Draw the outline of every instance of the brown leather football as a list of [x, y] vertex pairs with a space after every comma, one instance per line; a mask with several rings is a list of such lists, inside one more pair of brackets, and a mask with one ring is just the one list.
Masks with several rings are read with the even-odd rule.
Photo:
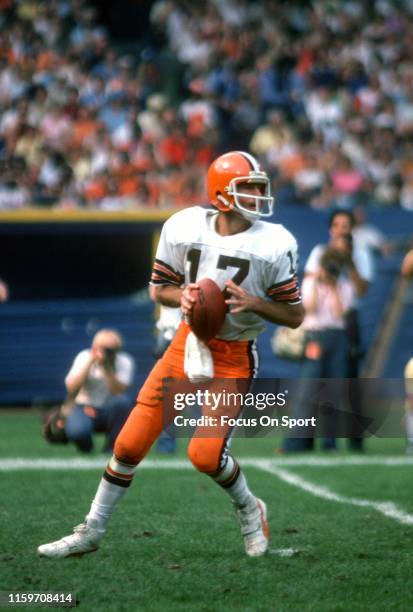
[[199, 290], [193, 290], [193, 295], [197, 298], [193, 307], [190, 326], [195, 335], [204, 342], [208, 342], [218, 334], [223, 324], [227, 310], [223, 293], [217, 284], [212, 280], [207, 277], [196, 282], [200, 286]]

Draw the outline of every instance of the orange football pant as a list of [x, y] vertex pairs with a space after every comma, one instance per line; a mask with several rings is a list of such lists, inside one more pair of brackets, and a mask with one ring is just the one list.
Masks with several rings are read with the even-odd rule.
[[[184, 379], [184, 357], [185, 341], [190, 330], [188, 325], [183, 321], [170, 345], [160, 360], [156, 363], [139, 392], [135, 406], [117, 438], [114, 449], [115, 456], [121, 461], [130, 465], [137, 465], [145, 456], [165, 426], [162, 401], [163, 379], [167, 378]], [[252, 353], [252, 341], [227, 341], [214, 339], [207, 344], [212, 352], [214, 364], [214, 379], [225, 379], [225, 390], [229, 392], [242, 392], [247, 390], [246, 384], [252, 377], [255, 365]], [[225, 425], [221, 427], [198, 426], [188, 446], [188, 457], [199, 471], [212, 474], [220, 470], [222, 460], [231, 431], [229, 426]], [[242, 406], [238, 405], [224, 411], [231, 417], [236, 417], [240, 412]], [[217, 411], [207, 412], [211, 409], [204, 406], [202, 414], [217, 416]], [[218, 389], [223, 390], [221, 381]]]

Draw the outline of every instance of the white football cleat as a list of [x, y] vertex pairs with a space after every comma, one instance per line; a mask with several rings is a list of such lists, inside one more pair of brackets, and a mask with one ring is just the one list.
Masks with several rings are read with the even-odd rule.
[[266, 504], [258, 498], [253, 497], [251, 501], [246, 506], [237, 509], [239, 519], [241, 528], [241, 534], [243, 535], [246, 554], [251, 557], [258, 557], [264, 555], [268, 549], [270, 535], [267, 520], [267, 513]]
[[51, 558], [63, 558], [73, 556], [81, 556], [87, 553], [94, 552], [99, 548], [99, 544], [104, 532], [97, 529], [96, 521], [91, 521], [88, 523], [84, 522], [74, 528], [72, 535], [66, 536], [57, 541], [39, 546], [37, 550], [39, 556]]

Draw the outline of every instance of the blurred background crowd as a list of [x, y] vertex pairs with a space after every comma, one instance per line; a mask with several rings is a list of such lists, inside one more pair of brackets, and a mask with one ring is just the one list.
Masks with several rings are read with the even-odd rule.
[[116, 210], [147, 208], [171, 208], [206, 202], [204, 179], [206, 168], [217, 153], [231, 149], [248, 149], [258, 157], [272, 178], [275, 192], [284, 203], [293, 202], [319, 209], [351, 208], [362, 203], [413, 210], [413, 0], [314, 0], [308, 3], [243, 0], [158, 0], [150, 4], [146, 33], [130, 47], [113, 43], [95, 5], [85, 0], [0, 0], [0, 209], [16, 209], [30, 206]]

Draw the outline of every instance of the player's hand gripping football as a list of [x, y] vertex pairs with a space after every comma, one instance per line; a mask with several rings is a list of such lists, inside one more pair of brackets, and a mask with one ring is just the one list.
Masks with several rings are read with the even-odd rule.
[[199, 290], [199, 285], [196, 283], [189, 283], [183, 290], [181, 296], [181, 308], [184, 318], [187, 323], [190, 323], [191, 318], [192, 310], [197, 298], [197, 293]]
[[225, 282], [227, 291], [230, 295], [230, 298], [225, 300], [226, 304], [230, 306], [230, 313], [235, 314], [249, 311], [253, 312], [257, 309], [259, 297], [250, 294], [230, 280]]

